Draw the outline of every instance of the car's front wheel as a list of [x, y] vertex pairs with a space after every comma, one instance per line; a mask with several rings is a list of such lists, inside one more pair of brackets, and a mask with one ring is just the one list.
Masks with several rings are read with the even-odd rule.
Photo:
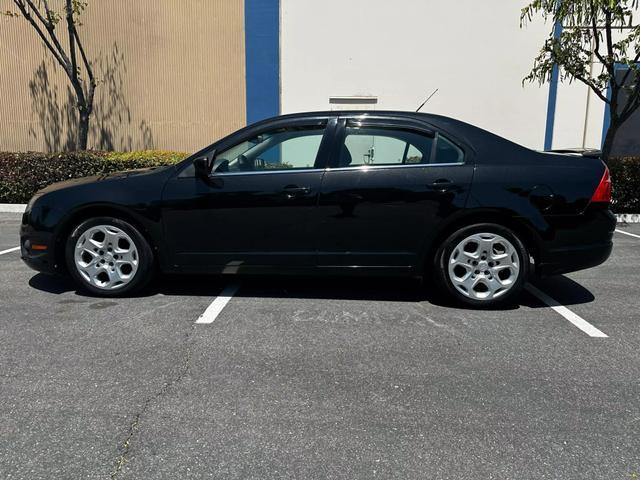
[[86, 220], [73, 229], [66, 242], [66, 257], [67, 267], [71, 275], [80, 286], [91, 293], [102, 296], [118, 296], [131, 293], [140, 289], [151, 279], [153, 272], [153, 253], [148, 243], [137, 229], [125, 221], [111, 217], [98, 217]]
[[522, 241], [510, 230], [497, 224], [478, 224], [460, 229], [448, 237], [439, 248], [436, 257], [436, 274], [441, 285], [457, 300], [468, 305], [479, 307], [490, 307], [502, 304], [516, 297], [523, 287], [529, 272], [529, 255]]

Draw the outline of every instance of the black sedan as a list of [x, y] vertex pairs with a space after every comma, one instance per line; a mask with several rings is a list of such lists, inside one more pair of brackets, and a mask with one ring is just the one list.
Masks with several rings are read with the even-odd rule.
[[611, 187], [608, 170], [599, 158], [586, 155], [538, 153], [468, 124], [442, 116], [401, 112], [353, 112], [300, 113], [269, 119], [239, 130], [174, 166], [69, 181], [53, 185], [37, 193], [29, 203], [20, 228], [22, 260], [38, 271], [70, 274], [81, 287], [96, 295], [111, 296], [128, 294], [143, 287], [157, 270], [168, 273], [373, 274], [424, 276], [432, 273], [437, 286], [463, 303], [487, 307], [514, 298], [530, 274], [552, 275], [592, 267], [605, 261], [611, 253], [615, 218], [610, 211]]

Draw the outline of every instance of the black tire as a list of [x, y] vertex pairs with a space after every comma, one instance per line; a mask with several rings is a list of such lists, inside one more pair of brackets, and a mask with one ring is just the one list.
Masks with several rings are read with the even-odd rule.
[[[75, 227], [67, 238], [65, 248], [65, 259], [68, 271], [80, 288], [94, 295], [105, 297], [113, 297], [129, 295], [144, 288], [153, 277], [155, 268], [153, 252], [149, 244], [140, 232], [130, 224], [120, 219], [108, 216], [91, 218], [84, 221]], [[87, 280], [80, 272], [75, 262], [75, 247], [82, 235], [90, 229], [100, 225], [116, 227], [126, 233], [133, 242], [136, 249], [137, 269], [128, 282], [113, 289], [100, 288]]]
[[[461, 228], [452, 234], [440, 245], [434, 260], [434, 276], [439, 288], [457, 302], [477, 308], [491, 308], [503, 305], [513, 301], [520, 293], [529, 275], [529, 254], [524, 244], [513, 231], [498, 224], [484, 223]], [[507, 291], [498, 297], [479, 300], [466, 295], [456, 288], [450, 277], [448, 267], [450, 258], [454, 250], [465, 238], [478, 233], [487, 233], [500, 235], [511, 243], [518, 257], [519, 269], [516, 279]]]

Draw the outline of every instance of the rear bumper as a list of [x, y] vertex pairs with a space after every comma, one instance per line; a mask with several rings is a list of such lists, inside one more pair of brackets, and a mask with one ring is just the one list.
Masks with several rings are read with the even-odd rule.
[[536, 273], [542, 276], [556, 275], [591, 268], [599, 265], [605, 262], [611, 254], [613, 248], [613, 244], [611, 241], [603, 244], [591, 245], [571, 248], [555, 251], [554, 254], [546, 257], [545, 261], [540, 263], [536, 268]]
[[598, 205], [591, 205], [582, 215], [571, 217], [548, 219], [553, 231], [553, 239], [544, 243], [536, 269], [537, 273], [543, 276], [561, 274], [594, 267], [605, 262], [611, 254], [613, 247], [613, 237], [616, 225], [616, 217], [609, 209]]

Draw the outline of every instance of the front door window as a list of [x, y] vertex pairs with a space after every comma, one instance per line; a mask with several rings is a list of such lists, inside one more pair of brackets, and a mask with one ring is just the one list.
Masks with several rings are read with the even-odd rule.
[[216, 155], [213, 169], [214, 173], [227, 173], [254, 172], [280, 170], [314, 169], [318, 153], [324, 132], [324, 127], [310, 127], [308, 128], [284, 128], [266, 132], [232, 147]]

